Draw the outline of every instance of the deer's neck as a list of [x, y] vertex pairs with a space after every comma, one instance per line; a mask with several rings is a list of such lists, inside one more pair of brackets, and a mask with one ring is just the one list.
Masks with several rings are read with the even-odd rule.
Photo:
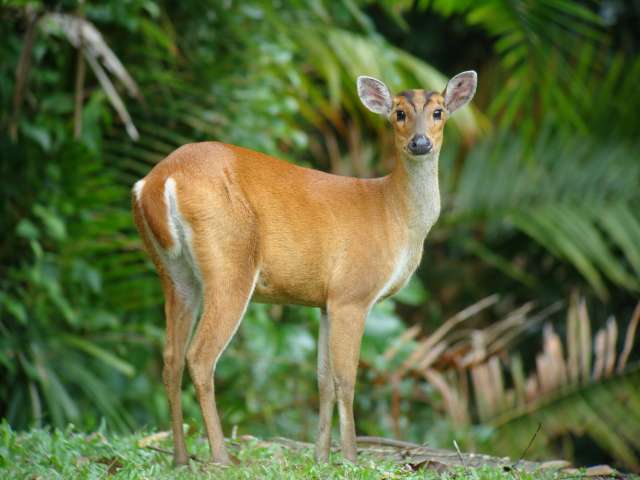
[[421, 158], [415, 158], [400, 156], [396, 159], [396, 166], [388, 178], [388, 187], [394, 198], [396, 206], [402, 217], [406, 219], [406, 226], [411, 234], [423, 240], [440, 215], [440, 197], [438, 175], [438, 152]]

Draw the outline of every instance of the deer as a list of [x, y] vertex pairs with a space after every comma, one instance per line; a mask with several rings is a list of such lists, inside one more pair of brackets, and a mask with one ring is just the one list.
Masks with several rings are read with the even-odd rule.
[[338, 407], [341, 451], [346, 461], [357, 462], [357, 452], [353, 405], [361, 341], [368, 313], [376, 303], [398, 292], [407, 282], [421, 261], [425, 238], [441, 213], [438, 177], [438, 162], [445, 124], [450, 115], [471, 101], [476, 91], [477, 73], [467, 70], [450, 79], [442, 92], [413, 89], [393, 95], [383, 82], [368, 76], [357, 77], [357, 93], [365, 108], [388, 119], [394, 131], [395, 166], [387, 176], [367, 179], [341, 176], [299, 166], [253, 150], [216, 141], [185, 144], [156, 164], [144, 178], [136, 182], [131, 193], [134, 222], [160, 279], [165, 301], [166, 332], [162, 376], [170, 409], [175, 465], [185, 465], [189, 459], [184, 440], [181, 392], [185, 362], [195, 388], [205, 427], [213, 463], [230, 464], [214, 394], [214, 377], [217, 362], [238, 329], [249, 303], [295, 304], [321, 308], [317, 355], [317, 378], [319, 394], [319, 419], [314, 458], [319, 462], [329, 461], [332, 421], [336, 402]]

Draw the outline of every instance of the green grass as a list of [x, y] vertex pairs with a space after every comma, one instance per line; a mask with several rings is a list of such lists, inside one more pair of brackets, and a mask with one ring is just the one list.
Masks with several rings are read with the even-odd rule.
[[[522, 472], [506, 472], [499, 468], [458, 469], [439, 472], [429, 469], [419, 469], [415, 471], [408, 466], [361, 455], [357, 465], [343, 463], [339, 455], [334, 455], [330, 464], [315, 464], [311, 451], [293, 451], [281, 445], [254, 439], [229, 443], [230, 453], [239, 460], [239, 464], [228, 468], [192, 461], [188, 467], [172, 468], [170, 455], [138, 446], [139, 440], [148, 434], [140, 433], [126, 436], [80, 433], [71, 426], [64, 431], [36, 429], [26, 432], [15, 432], [5, 423], [0, 426], [0, 478], [59, 479], [87, 478], [144, 479], [353, 479], [431, 479], [518, 480], [561, 479], [560, 475], [549, 472], [530, 474]], [[189, 450], [203, 460], [208, 457], [208, 446], [199, 434], [192, 434], [187, 437]], [[166, 450], [171, 448], [170, 438], [153, 444]]]

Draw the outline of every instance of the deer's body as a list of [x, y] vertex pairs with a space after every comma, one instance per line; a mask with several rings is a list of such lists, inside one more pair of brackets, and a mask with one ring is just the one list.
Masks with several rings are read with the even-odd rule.
[[[348, 459], [355, 460], [356, 454], [352, 406], [360, 343], [367, 313], [376, 302], [395, 293], [405, 284], [420, 262], [424, 239], [440, 213], [437, 169], [440, 137], [434, 133], [434, 148], [425, 154], [399, 155], [392, 174], [374, 180], [343, 177], [297, 166], [260, 153], [235, 146], [212, 142], [185, 145], [171, 154], [134, 186], [133, 207], [136, 224], [162, 281], [167, 321], [167, 340], [164, 353], [165, 367], [163, 375], [171, 409], [176, 464], [187, 462], [182, 427], [180, 388], [185, 356], [199, 397], [214, 460], [228, 462], [213, 392], [214, 366], [238, 327], [249, 301], [297, 304], [320, 307], [329, 314], [322, 317], [318, 351], [318, 380], [320, 392], [320, 423], [316, 451], [318, 460], [328, 459], [331, 420], [334, 402], [338, 402], [343, 452]], [[444, 95], [415, 97], [395, 99], [396, 111], [404, 103], [425, 112], [446, 101]], [[189, 345], [189, 338], [199, 310], [203, 312]], [[402, 135], [403, 122], [398, 122], [398, 142], [405, 142]], [[411, 142], [416, 151], [423, 147]]]
[[[428, 185], [424, 212], [416, 212], [409, 200], [401, 195], [403, 182], [414, 179], [399, 170], [383, 178], [361, 179], [334, 175], [302, 167], [244, 148], [212, 142], [182, 146], [156, 166], [137, 186], [139, 204], [166, 261], [177, 263], [184, 260], [187, 266], [199, 270], [193, 232], [206, 227], [209, 248], [220, 242], [232, 242], [235, 248], [222, 254], [221, 262], [238, 263], [234, 256], [253, 257], [257, 272], [253, 300], [266, 303], [298, 304], [325, 308], [329, 299], [347, 296], [371, 304], [394, 293], [404, 285], [420, 262], [423, 240], [439, 214], [437, 166], [426, 165], [424, 183]], [[405, 220], [409, 215], [416, 218], [411, 225]], [[366, 265], [366, 276], [361, 270]]]

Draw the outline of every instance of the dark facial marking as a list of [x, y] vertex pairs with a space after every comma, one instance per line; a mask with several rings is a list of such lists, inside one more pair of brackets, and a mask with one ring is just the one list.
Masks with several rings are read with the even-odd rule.
[[[438, 95], [438, 92], [434, 91], [414, 90], [406, 90], [397, 94], [398, 97], [403, 97], [413, 108], [417, 113], [416, 99], [419, 103], [423, 101], [422, 108], [424, 110], [430, 102], [431, 98], [435, 95]], [[419, 95], [415, 96], [417, 92]]]
[[436, 92], [432, 91], [430, 91], [425, 93], [425, 106], [429, 103], [430, 99]]
[[402, 96], [406, 98], [409, 102], [412, 102], [413, 101], [414, 93], [416, 93], [412, 90], [407, 90], [399, 93], [398, 96]]
[[411, 104], [414, 109], [415, 111], [416, 109], [414, 102], [413, 104], [414, 94], [415, 92], [412, 90], [407, 90], [399, 93], [398, 96], [402, 96], [403, 97]]

